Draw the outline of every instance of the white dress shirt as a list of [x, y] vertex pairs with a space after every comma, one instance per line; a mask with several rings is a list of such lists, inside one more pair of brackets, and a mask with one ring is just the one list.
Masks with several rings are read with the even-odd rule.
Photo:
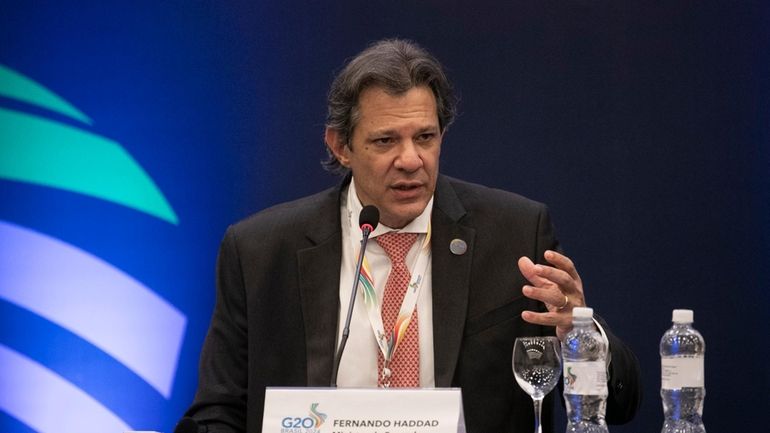
[[[363, 294], [359, 287], [352, 316], [348, 340], [340, 364], [337, 383], [339, 387], [377, 387], [378, 363], [379, 348], [375, 339], [363, 298]], [[356, 193], [355, 179], [352, 179], [347, 191], [343, 191], [341, 204], [342, 252], [339, 295], [340, 307], [337, 346], [341, 340], [344, 323], [347, 315], [353, 282], [357, 256], [362, 235], [358, 225], [359, 213], [363, 207]], [[420, 387], [435, 387], [434, 370], [432, 303], [432, 265], [429, 260], [417, 302], [420, 362]], [[391, 265], [390, 260], [385, 252], [374, 239], [378, 236], [396, 230], [380, 224], [370, 236], [365, 255], [371, 269], [376, 295], [381, 302]], [[407, 254], [406, 263], [410, 273], [414, 273], [414, 268], [421, 244], [428, 231], [433, 203], [432, 197], [423, 213], [397, 232], [419, 233], [418, 239]]]

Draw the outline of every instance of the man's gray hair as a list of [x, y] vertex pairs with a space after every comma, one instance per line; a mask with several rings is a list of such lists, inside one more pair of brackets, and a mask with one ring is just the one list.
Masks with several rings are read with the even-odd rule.
[[[328, 96], [328, 109], [326, 127], [338, 131], [340, 139], [349, 147], [353, 131], [361, 115], [358, 109], [359, 97], [364, 90], [372, 86], [381, 87], [391, 95], [400, 95], [417, 86], [426, 86], [430, 88], [436, 100], [440, 132], [443, 133], [453, 121], [456, 113], [456, 99], [452, 88], [440, 64], [432, 55], [412, 41], [397, 39], [389, 39], [376, 42], [349, 61], [333, 81]], [[321, 163], [328, 171], [339, 174], [346, 174], [348, 169], [340, 164], [327, 147], [328, 158]]]

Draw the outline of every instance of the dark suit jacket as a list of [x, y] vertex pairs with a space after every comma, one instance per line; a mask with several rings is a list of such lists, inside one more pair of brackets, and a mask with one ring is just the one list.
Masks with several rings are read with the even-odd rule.
[[[199, 387], [193, 404], [187, 413], [214, 432], [261, 432], [265, 386], [328, 386], [331, 377], [339, 310], [339, 273], [341, 256], [340, 191], [340, 187], [265, 210], [229, 228], [222, 243], [218, 263], [217, 302], [201, 357]], [[553, 329], [525, 323], [520, 316], [522, 310], [544, 311], [544, 305], [523, 296], [520, 289], [526, 282], [515, 264], [521, 255], [541, 262], [545, 249], [559, 249], [545, 205], [510, 193], [439, 176], [432, 215], [432, 272], [435, 380], [438, 387], [461, 387], [468, 433], [531, 432], [534, 424], [531, 398], [517, 387], [511, 368], [512, 345], [517, 336], [551, 334]], [[625, 422], [634, 415], [640, 400], [639, 369], [635, 356], [609, 331], [611, 358], [607, 422]], [[448, 246], [455, 237], [467, 241], [468, 249], [464, 255], [453, 255]], [[544, 406], [544, 431], [551, 432], [552, 392]]]

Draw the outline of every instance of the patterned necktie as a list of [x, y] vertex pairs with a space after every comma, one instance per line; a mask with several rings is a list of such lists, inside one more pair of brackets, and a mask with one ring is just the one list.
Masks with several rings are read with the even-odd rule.
[[[418, 235], [414, 233], [402, 233], [390, 232], [375, 238], [378, 243], [390, 258], [392, 267], [387, 280], [382, 303], [382, 319], [385, 332], [389, 333], [392, 331], [403, 301], [411, 276], [405, 262], [405, 257], [416, 240]], [[391, 374], [390, 381], [383, 378], [384, 359], [381, 352], [378, 357], [378, 386], [388, 385], [392, 387], [419, 387], [419, 346], [417, 308], [415, 308], [407, 330], [394, 355], [389, 367]]]

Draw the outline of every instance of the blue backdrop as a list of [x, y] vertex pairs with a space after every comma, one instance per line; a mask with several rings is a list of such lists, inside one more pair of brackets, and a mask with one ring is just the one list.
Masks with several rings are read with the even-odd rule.
[[305, 195], [337, 182], [320, 168], [326, 92], [335, 70], [374, 39], [397, 36], [411, 38], [426, 46], [445, 64], [461, 96], [460, 116], [445, 138], [441, 161], [443, 173], [518, 192], [551, 205], [563, 246], [580, 267], [589, 302], [636, 351], [643, 367], [645, 399], [637, 420], [612, 432], [659, 431], [661, 423], [658, 342], [674, 308], [691, 308], [707, 341], [705, 422], [710, 431], [748, 431], [764, 424], [770, 376], [765, 365], [770, 278], [770, 102], [770, 7], [760, 2], [617, 2], [609, 0], [542, 2], [516, 1], [494, 6], [443, 1], [279, 2], [0, 2], [0, 432], [104, 432], [132, 428], [170, 432], [195, 392], [197, 359], [213, 305], [213, 270], [219, 239], [228, 224], [269, 205]]

